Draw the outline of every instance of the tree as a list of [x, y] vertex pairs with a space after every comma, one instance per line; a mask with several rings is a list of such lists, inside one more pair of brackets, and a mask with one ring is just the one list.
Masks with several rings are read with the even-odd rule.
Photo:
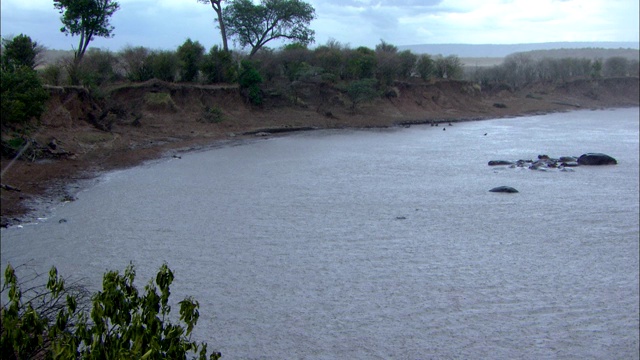
[[28, 36], [22, 34], [12, 39], [3, 39], [2, 44], [4, 48], [0, 58], [0, 113], [3, 125], [25, 124], [33, 118], [39, 118], [45, 110], [45, 103], [49, 95], [43, 87], [40, 79], [34, 68], [36, 64], [36, 58], [40, 50], [39, 46]]
[[205, 78], [207, 83], [230, 83], [235, 81], [237, 76], [237, 67], [230, 52], [219, 48], [216, 44], [210, 50], [208, 54], [204, 55], [201, 65], [201, 70]]
[[377, 80], [370, 78], [366, 79], [356, 80], [350, 82], [345, 89], [347, 95], [352, 102], [351, 109], [355, 113], [358, 104], [369, 101], [373, 101], [375, 99], [379, 97], [379, 93], [376, 89]]
[[[91, 297], [91, 308], [89, 312], [80, 305], [77, 293], [67, 291], [64, 279], [60, 278], [55, 267], [51, 269], [46, 287], [48, 291], [30, 299], [24, 299], [15, 271], [10, 265], [6, 268], [2, 294], [8, 300], [1, 309], [2, 325], [0, 336], [2, 359], [43, 358], [84, 359], [186, 359], [188, 354], [197, 354], [199, 359], [206, 359], [208, 344], [191, 341], [190, 336], [199, 318], [199, 303], [189, 296], [179, 303], [179, 319], [184, 325], [169, 322], [171, 309], [169, 305], [170, 287], [174, 279], [174, 273], [164, 263], [155, 277], [155, 282], [149, 282], [141, 293], [134, 284], [136, 274], [133, 265], [129, 265], [121, 275], [118, 271], [110, 271], [103, 276], [102, 289]], [[44, 308], [36, 306], [43, 297], [50, 300]], [[209, 359], [219, 359], [221, 354], [213, 351]]]
[[126, 46], [120, 53], [120, 58], [127, 78], [131, 81], [138, 82], [147, 81], [153, 77], [153, 71], [151, 61], [152, 60], [150, 51], [146, 48], [141, 46], [136, 47]]
[[110, 18], [119, 8], [119, 4], [112, 0], [54, 0], [54, 8], [58, 10], [62, 15], [61, 20], [63, 27], [59, 30], [67, 35], [75, 36], [80, 35], [78, 48], [74, 52], [75, 65], [79, 64], [87, 49], [90, 42], [96, 37], [103, 37], [107, 38], [112, 37], [114, 28], [110, 23]]
[[439, 78], [458, 79], [463, 75], [463, 68], [461, 60], [457, 56], [453, 55], [450, 55], [446, 57], [440, 56], [436, 57], [435, 62], [436, 73]]
[[436, 73], [435, 63], [431, 56], [427, 54], [423, 54], [418, 58], [416, 66], [416, 70], [420, 77], [425, 81], [430, 79]]
[[307, 27], [315, 17], [315, 10], [311, 5], [299, 0], [261, 0], [260, 5], [254, 5], [251, 0], [234, 0], [224, 10], [223, 18], [229, 36], [235, 37], [238, 44], [242, 47], [250, 46], [251, 50], [249, 56], [250, 58], [267, 43], [276, 39], [285, 39], [307, 45], [313, 42], [315, 32]]
[[38, 43], [33, 41], [28, 35], [21, 34], [11, 39], [2, 39], [2, 45], [4, 49], [2, 57], [3, 58], [3, 62], [2, 66], [14, 66], [12, 67], [24, 66], [33, 69], [37, 66], [36, 59], [43, 49]]
[[199, 68], [205, 49], [198, 41], [193, 42], [189, 37], [183, 44], [178, 47], [177, 52], [177, 56], [180, 62], [180, 77], [181, 81], [191, 82], [192, 81], [197, 80]]
[[221, 35], [223, 44], [223, 49], [226, 53], [229, 51], [228, 47], [226, 29], [224, 21], [222, 8], [221, 4], [223, 0], [198, 0], [198, 2], [205, 4], [210, 3], [217, 15], [218, 26], [220, 30]]
[[263, 81], [262, 77], [251, 62], [247, 60], [242, 60], [240, 71], [238, 78], [238, 82], [242, 92], [253, 105], [261, 105], [263, 100], [261, 90], [259, 86]]
[[608, 58], [604, 61], [603, 68], [604, 75], [608, 77], [623, 77], [628, 75], [629, 65], [629, 60], [626, 58], [618, 56]]

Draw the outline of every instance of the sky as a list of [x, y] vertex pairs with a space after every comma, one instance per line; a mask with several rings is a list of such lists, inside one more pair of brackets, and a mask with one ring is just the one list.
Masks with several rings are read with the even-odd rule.
[[[309, 25], [315, 32], [315, 46], [326, 44], [330, 39], [352, 47], [365, 46], [373, 48], [382, 41], [398, 46], [421, 44], [509, 44], [550, 42], [639, 41], [639, 1], [634, 0], [373, 0], [312, 0], [308, 2], [316, 9], [316, 19]], [[117, 0], [121, 8], [112, 16], [111, 23], [115, 28], [113, 38], [95, 38], [89, 46], [117, 51], [127, 46], [142, 46], [152, 49], [165, 49], [174, 50], [188, 38], [199, 42], [207, 48], [221, 43], [215, 12], [209, 4], [203, 4], [195, 0]], [[0, 29], [3, 38], [23, 34], [49, 49], [70, 50], [78, 46], [79, 37], [66, 36], [60, 32], [60, 14], [53, 7], [53, 0], [2, 0]], [[267, 43], [271, 47], [279, 47], [283, 43]]]

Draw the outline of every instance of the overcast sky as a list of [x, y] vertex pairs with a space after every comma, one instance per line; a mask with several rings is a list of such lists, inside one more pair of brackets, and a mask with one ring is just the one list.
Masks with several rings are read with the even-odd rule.
[[[331, 38], [352, 47], [365, 46], [372, 48], [382, 40], [395, 45], [432, 44], [504, 44], [570, 41], [639, 41], [639, 0], [399, 0], [395, 1], [353, 0], [309, 0], [316, 10], [317, 19], [310, 26], [316, 33], [314, 46], [324, 44]], [[207, 48], [221, 43], [214, 12], [210, 5], [199, 3], [195, 0], [118, 0], [120, 8], [111, 19], [115, 30], [113, 39], [96, 38], [90, 46], [117, 51], [128, 45], [147, 47], [153, 49], [175, 49], [188, 38], [198, 41]], [[1, 32], [3, 37], [24, 33], [47, 48], [69, 50], [77, 46], [79, 38], [66, 36], [60, 32], [60, 15], [53, 7], [53, 0], [1, 0]]]

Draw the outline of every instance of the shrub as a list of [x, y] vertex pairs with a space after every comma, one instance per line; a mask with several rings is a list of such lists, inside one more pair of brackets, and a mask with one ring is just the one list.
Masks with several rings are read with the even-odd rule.
[[198, 41], [194, 42], [188, 38], [183, 44], [179, 46], [176, 53], [179, 60], [180, 72], [180, 77], [181, 81], [191, 82], [197, 80], [200, 65], [204, 52], [204, 48]]
[[355, 80], [370, 78], [374, 77], [377, 64], [376, 63], [375, 51], [365, 47], [358, 47], [357, 49], [348, 51], [346, 55], [346, 71], [345, 78]]
[[2, 57], [2, 66], [6, 67], [8, 66], [17, 67], [24, 66], [33, 69], [37, 66], [36, 59], [43, 49], [28, 36], [23, 34], [21, 34], [11, 39], [2, 39], [2, 46], [4, 47]]
[[201, 70], [206, 79], [206, 82], [211, 83], [230, 83], [235, 81], [237, 77], [237, 68], [233, 59], [231, 52], [223, 50], [217, 46], [213, 46], [210, 50], [209, 53], [204, 56], [201, 65]]
[[605, 76], [610, 77], [621, 77], [628, 76], [629, 72], [629, 60], [623, 57], [616, 56], [618, 57], [611, 57], [605, 60], [603, 67], [603, 71]]
[[358, 104], [369, 101], [371, 101], [379, 97], [379, 93], [376, 89], [377, 80], [373, 79], [364, 79], [352, 81], [346, 85], [345, 90], [347, 95], [352, 103], [351, 109], [355, 111]]
[[241, 89], [250, 102], [255, 105], [261, 105], [263, 100], [262, 96], [262, 92], [259, 86], [263, 81], [262, 77], [251, 62], [244, 59], [241, 63], [241, 69], [238, 81]]
[[151, 54], [150, 57], [152, 69], [153, 77], [164, 81], [173, 82], [175, 79], [179, 68], [178, 59], [175, 52], [169, 51], [159, 51]]
[[41, 78], [44, 84], [55, 86], [59, 86], [61, 84], [63, 73], [63, 66], [59, 64], [48, 64], [40, 73]]
[[84, 56], [83, 61], [76, 65], [76, 75], [79, 81], [79, 83], [90, 88], [95, 88], [112, 81], [118, 79], [118, 75], [115, 70], [117, 63], [117, 59], [115, 55], [108, 50], [102, 50], [95, 48], [91, 48]]
[[26, 66], [20, 66], [16, 68], [6, 69], [3, 67], [0, 71], [0, 111], [3, 125], [25, 124], [33, 118], [39, 119], [45, 109], [45, 103], [48, 98], [48, 94], [44, 89], [36, 71]]
[[200, 121], [202, 122], [211, 123], [219, 123], [223, 121], [224, 119], [224, 115], [222, 109], [216, 106], [212, 107], [206, 106], [203, 110], [203, 112], [202, 117]]
[[438, 56], [435, 60], [435, 68], [437, 77], [441, 78], [452, 79], [457, 79], [461, 78], [463, 74], [463, 70], [462, 63], [459, 57], [451, 55], [446, 57]]
[[143, 82], [153, 78], [153, 71], [151, 62], [150, 51], [146, 48], [141, 46], [137, 47], [129, 47], [124, 48], [121, 52], [119, 58], [126, 77], [131, 81], [136, 82]]
[[[3, 359], [22, 358], [86, 358], [109, 359], [124, 358], [135, 359], [186, 359], [188, 354], [196, 353], [199, 359], [206, 359], [208, 344], [191, 341], [190, 336], [199, 318], [199, 303], [189, 297], [180, 302], [179, 316], [180, 324], [173, 324], [169, 321], [171, 309], [169, 305], [170, 287], [174, 279], [173, 273], [165, 263], [156, 274], [155, 282], [149, 282], [141, 293], [134, 284], [136, 274], [133, 265], [129, 265], [121, 275], [117, 270], [104, 273], [102, 289], [91, 297], [91, 311], [80, 308], [77, 294], [66, 292], [64, 279], [60, 278], [55, 267], [51, 269], [46, 287], [48, 292], [31, 299], [24, 299], [14, 269], [9, 265], [6, 270], [2, 294], [8, 299], [1, 309], [2, 325], [0, 341]], [[43, 297], [53, 300], [40, 307], [36, 303]], [[208, 358], [217, 360], [222, 354], [214, 352]]]
[[435, 63], [431, 56], [427, 54], [423, 54], [418, 58], [416, 66], [416, 71], [421, 78], [426, 81], [433, 77], [435, 74]]
[[170, 94], [162, 92], [149, 92], [145, 94], [144, 99], [146, 107], [151, 110], [168, 111], [176, 111], [177, 108]]

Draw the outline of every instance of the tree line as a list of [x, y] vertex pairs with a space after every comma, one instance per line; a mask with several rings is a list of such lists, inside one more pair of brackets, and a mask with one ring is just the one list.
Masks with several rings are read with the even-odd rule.
[[597, 58], [593, 59], [587, 58], [566, 57], [562, 58], [536, 58], [527, 53], [515, 53], [506, 57], [502, 64], [491, 67], [468, 70], [465, 77], [469, 80], [485, 86], [493, 86], [505, 83], [515, 89], [519, 89], [528, 85], [539, 83], [561, 83], [577, 79], [600, 79], [606, 77], [638, 77], [640, 66], [639, 61], [620, 56], [613, 56], [605, 59]]

